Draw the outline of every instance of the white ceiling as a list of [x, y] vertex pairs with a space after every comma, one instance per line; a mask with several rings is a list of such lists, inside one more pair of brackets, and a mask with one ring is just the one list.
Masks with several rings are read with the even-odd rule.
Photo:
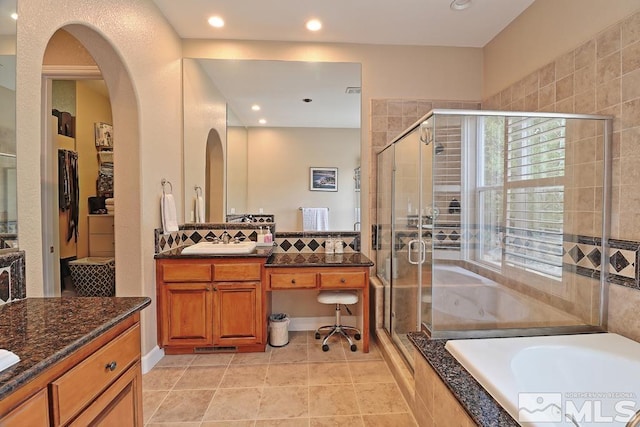
[[[534, 0], [473, 0], [471, 7], [462, 11], [453, 11], [449, 6], [452, 0], [229, 0], [225, 1], [199, 0], [153, 0], [181, 38], [258, 40], [406, 45], [424, 45], [482, 47], [528, 7]], [[360, 86], [360, 64], [322, 64], [263, 61], [200, 61], [241, 123], [247, 126], [260, 126], [257, 122], [259, 118], [266, 118], [268, 126], [321, 127], [360, 127], [360, 96], [344, 94], [347, 86]], [[323, 21], [323, 29], [316, 33], [308, 32], [304, 26], [305, 22], [312, 17]], [[224, 28], [216, 29], [208, 25], [207, 20], [212, 15], [222, 16], [226, 22]], [[262, 110], [258, 113], [251, 111], [250, 106], [254, 103], [261, 104]], [[313, 102], [304, 104], [302, 98], [312, 98]]]
[[[182, 38], [261, 40], [383, 44], [483, 47], [516, 17], [532, 4], [534, 0], [474, 0], [468, 9], [454, 12], [449, 6], [452, 0], [225, 0], [153, 0]], [[323, 21], [323, 29], [315, 34], [305, 30], [304, 23], [312, 17]], [[219, 30], [208, 25], [207, 20], [211, 15], [221, 15], [227, 24]]]

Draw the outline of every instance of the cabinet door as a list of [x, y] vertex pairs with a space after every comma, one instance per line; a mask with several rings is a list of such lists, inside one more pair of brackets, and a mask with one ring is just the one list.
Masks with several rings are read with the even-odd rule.
[[213, 301], [210, 283], [172, 283], [162, 285], [163, 296], [162, 301], [162, 345], [175, 345], [204, 346], [213, 344], [213, 330], [211, 321], [213, 314], [212, 308]]
[[47, 394], [47, 390], [43, 389], [16, 408], [0, 419], [0, 426], [5, 427], [22, 427], [26, 426], [35, 427], [49, 427], [49, 411]]
[[106, 390], [86, 409], [70, 424], [70, 427], [83, 426], [108, 427], [112, 426], [125, 427], [142, 427], [143, 423], [142, 409], [141, 372], [140, 363], [137, 363], [129, 369], [112, 385]]
[[261, 315], [260, 282], [243, 282], [245, 283], [219, 284], [214, 284], [214, 333], [215, 337], [214, 341], [216, 345], [236, 345], [260, 343], [262, 338]]

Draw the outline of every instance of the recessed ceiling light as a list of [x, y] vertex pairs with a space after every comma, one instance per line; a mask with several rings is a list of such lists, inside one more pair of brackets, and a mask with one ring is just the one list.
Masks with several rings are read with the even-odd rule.
[[223, 19], [219, 16], [213, 16], [208, 19], [208, 22], [212, 27], [219, 28], [223, 27], [225, 23]]
[[251, 109], [254, 111], [258, 111], [262, 108], [259, 105], [255, 104], [251, 106]]
[[259, 124], [266, 124], [267, 122], [267, 120], [265, 119], [260, 119], [259, 122]]
[[13, 20], [17, 20], [18, 18], [18, 14], [14, 12], [15, 13], [13, 13], [10, 15]]
[[451, 4], [450, 5], [450, 9], [458, 11], [463, 10], [469, 8], [471, 5], [471, 0], [453, 0]]
[[306, 24], [306, 28], [310, 31], [319, 31], [322, 27], [322, 22], [317, 19], [309, 19]]

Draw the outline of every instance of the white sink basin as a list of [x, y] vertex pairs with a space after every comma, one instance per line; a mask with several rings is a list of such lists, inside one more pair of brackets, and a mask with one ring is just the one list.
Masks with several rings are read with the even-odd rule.
[[232, 254], [247, 254], [253, 252], [256, 247], [256, 242], [250, 241], [245, 241], [237, 243], [230, 243], [226, 244], [222, 243], [215, 243], [204, 241], [184, 248], [181, 253], [184, 254], [217, 254], [221, 255]]

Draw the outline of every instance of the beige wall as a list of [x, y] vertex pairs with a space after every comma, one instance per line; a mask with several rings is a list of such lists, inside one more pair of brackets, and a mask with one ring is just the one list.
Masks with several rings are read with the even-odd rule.
[[[266, 214], [274, 214], [278, 231], [302, 231], [302, 216], [299, 207], [329, 207], [329, 230], [352, 231], [354, 226], [355, 193], [354, 169], [359, 165], [360, 155], [360, 129], [310, 128], [248, 128], [248, 209], [250, 213], [258, 213], [261, 207]], [[338, 192], [309, 191], [309, 167], [338, 167]]]
[[[140, 295], [155, 297], [154, 240], [153, 230], [160, 225], [159, 199], [162, 177], [174, 182], [174, 193], [181, 213], [182, 188], [179, 184], [182, 180], [181, 52], [180, 40], [154, 5], [147, 1], [111, 0], [108, 8], [99, 0], [71, 0], [56, 4], [43, 0], [31, 0], [18, 3], [17, 43], [18, 47], [17, 76], [18, 206], [20, 218], [19, 237], [20, 247], [26, 251], [27, 296], [34, 297], [43, 295], [43, 247], [41, 217], [41, 181], [39, 173], [41, 158], [41, 77], [43, 56], [48, 41], [56, 30], [63, 27], [84, 44], [100, 68], [108, 88], [113, 110], [113, 122], [118, 144], [115, 148], [115, 192], [118, 208], [115, 218], [116, 242], [128, 242], [119, 246], [116, 255], [116, 293], [121, 296]], [[156, 344], [156, 325], [155, 306], [142, 312], [143, 332], [142, 352], [147, 354]]]
[[[362, 181], [361, 185], [362, 219], [362, 230], [370, 230], [369, 205], [374, 196], [370, 180], [371, 155], [370, 148], [370, 118], [369, 100], [373, 98], [471, 100], [479, 100], [481, 96], [482, 64], [482, 50], [475, 48], [460, 48], [318, 43], [298, 43], [255, 41], [201, 40], [188, 39], [183, 41], [183, 55], [188, 58], [249, 59], [341, 62], [354, 62], [362, 64], [362, 106], [361, 151]], [[362, 232], [362, 251], [368, 255], [370, 249], [370, 236], [368, 232]]]
[[[489, 92], [483, 103], [483, 108], [580, 113], [595, 113], [613, 116], [613, 140], [611, 148], [612, 165], [611, 214], [610, 226], [612, 238], [635, 242], [640, 241], [640, 187], [637, 180], [640, 175], [640, 155], [637, 148], [640, 130], [640, 24], [640, 10], [610, 22], [603, 30], [604, 21], [599, 20], [597, 25], [589, 26], [586, 20], [580, 34], [589, 34], [558, 53], [550, 60], [525, 69], [514, 84], [500, 86], [497, 91]], [[640, 291], [612, 283], [609, 287], [608, 330], [640, 341], [640, 321], [635, 313], [640, 301]], [[522, 39], [544, 40], [548, 29], [527, 25], [533, 18], [558, 13], [556, 2], [542, 1], [534, 3], [536, 8], [526, 11], [524, 15], [506, 29], [502, 34], [518, 34]], [[602, 218], [599, 212], [592, 214], [581, 212], [570, 225], [575, 229], [597, 231]], [[625, 9], [621, 5], [640, 7], [637, 2], [606, 2], [606, 7], [594, 8], [593, 3], [603, 6], [605, 2], [579, 2], [590, 8], [592, 13], [610, 17], [608, 7], [622, 13]], [[499, 58], [488, 55], [486, 67], [494, 69], [508, 68], [518, 61], [517, 51]], [[601, 162], [597, 150], [591, 150], [592, 163], [587, 163], [579, 185], [589, 188], [589, 179], [595, 180], [591, 165]], [[588, 143], [575, 148], [580, 157], [588, 159]], [[577, 291], [588, 295], [588, 287], [579, 284]]]
[[[208, 137], [211, 130], [215, 130], [219, 135], [223, 148], [224, 156], [226, 156], [226, 126], [226, 101], [199, 64], [195, 61], [188, 59], [183, 59], [183, 71], [184, 147], [184, 175], [185, 219], [191, 222], [191, 215], [194, 208], [195, 185], [205, 189], [206, 149]], [[224, 192], [224, 186], [218, 190]], [[179, 139], [175, 142], [179, 145]]]
[[248, 176], [248, 132], [246, 127], [227, 127], [227, 169], [229, 172], [227, 175], [227, 213], [231, 213], [231, 209], [235, 209], [235, 213], [250, 213], [247, 206]]
[[536, 0], [532, 5], [483, 48], [484, 63], [482, 89], [483, 99], [514, 83], [532, 71], [552, 61], [563, 53], [575, 48], [601, 30], [628, 15], [640, 7], [639, 0]]

